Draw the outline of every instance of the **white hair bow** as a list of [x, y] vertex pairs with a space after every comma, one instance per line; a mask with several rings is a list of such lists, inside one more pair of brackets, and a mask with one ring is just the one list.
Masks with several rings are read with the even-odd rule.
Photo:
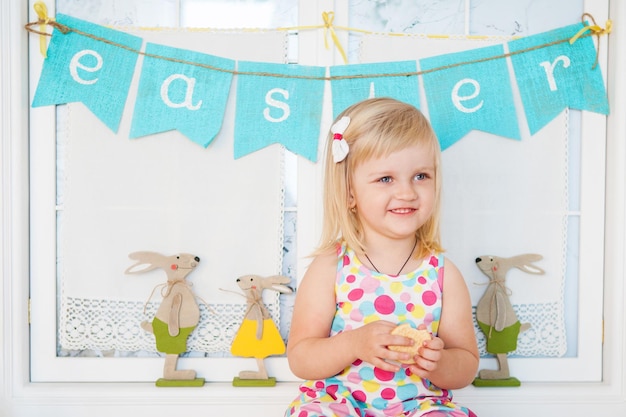
[[344, 140], [343, 134], [347, 128], [350, 122], [350, 117], [344, 116], [331, 127], [331, 131], [333, 134], [333, 140], [332, 147], [333, 159], [335, 163], [341, 162], [346, 158], [349, 151], [349, 146], [345, 139]]

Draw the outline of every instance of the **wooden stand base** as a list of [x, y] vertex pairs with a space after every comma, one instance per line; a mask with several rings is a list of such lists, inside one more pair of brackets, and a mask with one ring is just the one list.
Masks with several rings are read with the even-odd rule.
[[192, 380], [171, 380], [160, 378], [154, 383], [158, 387], [202, 387], [205, 382], [205, 378], [196, 378]]
[[272, 387], [276, 385], [276, 380], [274, 377], [270, 377], [267, 379], [242, 379], [236, 376], [233, 380], [232, 385], [235, 387]]
[[504, 379], [483, 379], [476, 377], [472, 383], [475, 387], [517, 387], [521, 386], [521, 382], [517, 378], [511, 377]]

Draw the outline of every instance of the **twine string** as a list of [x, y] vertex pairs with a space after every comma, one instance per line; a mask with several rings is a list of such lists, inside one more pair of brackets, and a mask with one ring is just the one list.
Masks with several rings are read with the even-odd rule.
[[147, 309], [148, 305], [153, 296], [157, 289], [161, 289], [161, 294], [162, 298], [167, 297], [172, 291], [174, 286], [178, 284], [182, 285], [189, 289], [189, 290], [195, 298], [200, 300], [205, 306], [207, 310], [215, 314], [215, 312], [206, 301], [192, 291], [193, 284], [187, 281], [183, 277], [183, 279], [172, 280], [168, 280], [166, 283], [158, 284], [153, 288], [148, 298], [145, 302], [143, 308], [143, 313], [145, 316]]
[[[114, 41], [61, 24], [50, 18], [40, 16], [38, 21], [25, 24], [25, 30], [42, 36], [53, 36], [43, 30], [37, 30], [32, 27], [40, 25], [40, 27], [51, 26], [65, 35], [71, 32], [101, 42], [147, 57], [166, 61], [194, 66], [210, 70], [238, 75], [265, 77], [286, 78], [325, 81], [352, 79], [417, 76], [463, 66], [476, 64], [511, 57], [568, 42], [572, 45], [576, 40], [590, 36], [596, 36], [599, 42], [600, 36], [609, 34], [612, 29], [612, 22], [608, 20], [605, 28], [598, 27], [590, 13], [585, 13], [581, 18], [589, 17], [595, 25], [587, 25], [571, 38], [559, 39], [549, 42], [498, 55], [454, 63], [424, 70], [409, 72], [339, 75], [329, 76], [318, 76], [264, 72], [231, 70], [201, 63], [145, 52]], [[334, 18], [333, 12], [324, 12], [322, 17], [326, 23], [322, 26], [310, 26], [304, 28], [324, 28], [325, 32], [329, 34], [344, 57], [345, 53], [336, 35], [335, 29], [339, 29], [367, 33], [371, 32], [331, 25]], [[297, 30], [303, 27], [291, 27], [277, 30]], [[599, 48], [598, 48], [593, 68], [597, 67]], [[327, 41], [325, 36], [326, 47], [329, 47]]]

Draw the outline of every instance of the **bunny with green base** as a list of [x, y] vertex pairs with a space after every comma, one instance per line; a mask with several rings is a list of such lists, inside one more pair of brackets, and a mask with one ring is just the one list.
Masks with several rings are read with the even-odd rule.
[[532, 263], [542, 259], [542, 255], [532, 254], [524, 254], [507, 258], [487, 255], [476, 258], [477, 267], [489, 278], [489, 283], [485, 293], [478, 302], [476, 309], [476, 317], [479, 327], [486, 337], [486, 351], [495, 355], [498, 363], [498, 370], [481, 370], [478, 377], [474, 380], [473, 385], [480, 387], [515, 386], [522, 385], [518, 379], [509, 375], [508, 353], [516, 350], [519, 333], [530, 328], [530, 323], [521, 323], [517, 317], [509, 298], [509, 291], [505, 286], [505, 279], [507, 272], [513, 268], [517, 268], [527, 273], [538, 275], [544, 274], [544, 271]]
[[165, 256], [154, 252], [142, 251], [132, 253], [128, 256], [137, 262], [125, 270], [125, 274], [135, 274], [147, 272], [156, 269], [161, 269], [167, 274], [167, 283], [160, 285], [163, 298], [152, 321], [145, 321], [141, 323], [141, 328], [155, 335], [156, 347], [159, 352], [165, 353], [165, 362], [163, 370], [163, 377], [156, 381], [156, 385], [162, 387], [199, 387], [204, 385], [204, 378], [196, 378], [195, 370], [176, 370], [179, 355], [186, 351], [188, 337], [198, 324], [200, 316], [200, 312], [195, 296], [186, 280], [187, 275], [194, 270], [200, 261], [199, 256], [183, 253], [171, 256]]

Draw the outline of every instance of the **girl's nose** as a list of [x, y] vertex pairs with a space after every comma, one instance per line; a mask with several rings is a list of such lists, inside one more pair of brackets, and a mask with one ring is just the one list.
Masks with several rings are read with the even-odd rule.
[[413, 184], [409, 182], [403, 182], [398, 184], [398, 187], [396, 193], [396, 197], [400, 199], [413, 200], [417, 198], [417, 193], [415, 189]]

